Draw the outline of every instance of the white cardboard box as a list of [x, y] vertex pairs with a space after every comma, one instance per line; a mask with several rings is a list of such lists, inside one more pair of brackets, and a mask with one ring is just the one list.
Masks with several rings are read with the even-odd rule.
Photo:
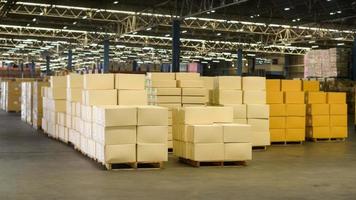
[[252, 134], [251, 125], [245, 124], [222, 124], [223, 130], [223, 132], [224, 142], [231, 143], [248, 143], [252, 141]]
[[137, 162], [159, 162], [168, 161], [168, 157], [167, 144], [152, 144], [141, 143], [137, 144]]
[[269, 105], [265, 104], [247, 104], [247, 118], [250, 119], [268, 119], [269, 117]]
[[168, 124], [168, 109], [164, 107], [154, 106], [140, 106], [138, 107], [137, 108], [137, 125], [144, 126], [144, 125], [153, 126], [167, 126]]
[[189, 125], [187, 129], [187, 141], [193, 143], [222, 143], [223, 141], [223, 130], [222, 126], [216, 125]]
[[105, 163], [129, 163], [136, 162], [136, 144], [122, 144], [118, 145], [105, 145]]
[[252, 144], [250, 143], [226, 143], [225, 145], [224, 143], [225, 149], [225, 153], [224, 160], [227, 161], [245, 161], [252, 160]]
[[168, 126], [138, 126], [137, 129], [137, 143], [160, 143], [164, 144], [167, 143], [168, 139]]

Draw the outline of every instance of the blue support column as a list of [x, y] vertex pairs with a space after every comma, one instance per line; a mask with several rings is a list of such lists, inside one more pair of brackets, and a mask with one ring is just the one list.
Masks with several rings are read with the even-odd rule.
[[355, 82], [356, 78], [356, 37], [353, 44], [352, 53], [352, 64], [351, 68], [352, 72], [352, 80], [354, 80]]
[[31, 77], [35, 77], [35, 63], [33, 59], [31, 62], [31, 67], [30, 71], [31, 73]]
[[173, 19], [172, 34], [172, 64], [173, 72], [179, 72], [180, 70], [180, 21], [176, 19], [174, 21]]
[[51, 71], [50, 70], [50, 57], [48, 54], [46, 57], [46, 75], [50, 75]]
[[24, 78], [24, 67], [23, 60], [20, 64], [21, 74], [21, 78]]
[[289, 72], [288, 68], [290, 64], [289, 63], [289, 59], [290, 61], [289, 57], [290, 56], [286, 54], [285, 56], [284, 69], [284, 77], [288, 77], [289, 76]]
[[137, 71], [138, 65], [138, 63], [135, 59], [132, 64], [133, 64], [133, 69], [132, 67], [133, 71]]
[[68, 60], [67, 69], [70, 71], [72, 71], [72, 58], [73, 54], [72, 53], [72, 49], [69, 49], [68, 52]]
[[109, 71], [109, 48], [110, 44], [109, 39], [105, 39], [104, 42], [104, 58], [103, 71], [104, 73], [108, 73]]
[[238, 49], [237, 54], [237, 75], [240, 76], [242, 75], [243, 61], [243, 53], [242, 49]]

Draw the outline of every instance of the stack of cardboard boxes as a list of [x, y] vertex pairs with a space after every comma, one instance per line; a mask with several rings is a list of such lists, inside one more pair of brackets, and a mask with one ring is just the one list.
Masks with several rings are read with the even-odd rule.
[[1, 108], [7, 112], [20, 112], [21, 110], [21, 101], [20, 103], [21, 97], [21, 81], [15, 80], [16, 81], [10, 80], [6, 81], [2, 81], [1, 84]]
[[202, 79], [204, 83], [204, 87], [207, 91], [206, 102], [207, 105], [212, 105], [213, 99], [214, 99], [213, 95], [214, 93], [215, 77], [201, 77], [201, 79]]
[[215, 81], [213, 98], [212, 100], [213, 100], [212, 104], [217, 105], [230, 105], [241, 104], [243, 103], [242, 99], [243, 95], [241, 83], [241, 77], [237, 76], [218, 76], [220, 77], [216, 77]]
[[206, 105], [207, 98], [208, 94], [208, 90], [205, 88], [204, 81], [200, 78], [200, 74], [198, 73], [176, 73], [177, 87], [181, 88], [182, 107], [191, 106], [202, 106]]
[[31, 82], [22, 82], [21, 85], [21, 120], [25, 122], [31, 121], [32, 115], [32, 90], [31, 92], [32, 87]]
[[330, 139], [343, 139], [347, 138], [348, 134], [348, 121], [347, 114], [346, 93], [342, 93], [328, 92], [327, 95], [327, 103], [329, 104], [330, 108]]
[[175, 110], [174, 115], [174, 127], [173, 131], [174, 145], [174, 154], [178, 157], [184, 160], [199, 162], [208, 162], [243, 161], [252, 160], [251, 131], [250, 125], [233, 124], [233, 109], [230, 107], [186, 107], [179, 110]]
[[42, 95], [43, 97], [42, 91], [43, 93], [43, 88], [49, 86], [49, 82], [37, 81], [33, 83], [33, 101], [32, 118], [33, 126], [35, 129], [39, 129], [41, 127], [43, 114], [43, 100]]

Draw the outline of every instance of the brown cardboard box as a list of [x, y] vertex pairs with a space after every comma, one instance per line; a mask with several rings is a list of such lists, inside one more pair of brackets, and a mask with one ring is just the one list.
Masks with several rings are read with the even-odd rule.
[[202, 80], [198, 79], [199, 80], [178, 80], [177, 83], [177, 87], [184, 88], [204, 88], [204, 82]]
[[147, 94], [146, 90], [118, 90], [118, 105], [147, 105], [148, 103]]
[[255, 77], [252, 76], [248, 77], [243, 77], [242, 80], [242, 87], [244, 91], [247, 91], [264, 90], [262, 91], [266, 90], [266, 78], [264, 77]]
[[306, 116], [306, 105], [304, 104], [286, 104], [286, 116], [299, 116], [303, 117]]
[[269, 117], [269, 105], [265, 104], [247, 104], [247, 118], [262, 119], [268, 119]]
[[330, 115], [330, 126], [333, 127], [347, 127], [347, 115]]
[[309, 91], [318, 92], [320, 89], [320, 85], [319, 81], [313, 80], [303, 80], [303, 91]]
[[272, 117], [285, 116], [286, 114], [286, 108], [285, 104], [272, 104], [268, 105], [270, 106], [270, 116]]
[[225, 148], [224, 152], [225, 152], [224, 160], [227, 161], [243, 161], [252, 160], [252, 144], [250, 143], [227, 143], [223, 145], [225, 146]]
[[305, 128], [305, 124], [306, 122], [305, 117], [286, 117], [286, 128], [289, 129], [303, 129]]
[[244, 91], [243, 94], [243, 103], [246, 104], [266, 104], [266, 92], [264, 91]]
[[284, 102], [287, 104], [304, 104], [304, 92], [285, 92], [284, 95]]
[[99, 107], [94, 107], [93, 110], [93, 121], [105, 127], [130, 126], [133, 125], [137, 125], [137, 109], [136, 107], [128, 106], [101, 106]]
[[181, 88], [156, 88], [157, 93], [155, 93], [159, 96], [180, 96], [181, 94]]
[[328, 115], [330, 114], [329, 109], [329, 104], [311, 104], [307, 105], [307, 111], [308, 115]]
[[306, 94], [306, 102], [309, 104], [326, 104], [326, 93], [324, 92], [309, 92], [307, 93]]
[[137, 129], [137, 143], [160, 143], [164, 144], [167, 142], [168, 138], [168, 126], [138, 126]]
[[105, 148], [105, 163], [129, 163], [136, 162], [136, 144], [122, 144], [120, 145], [106, 145]]
[[215, 84], [215, 88], [221, 90], [241, 90], [242, 88], [242, 84], [241, 77], [239, 76], [218, 76], [220, 77], [216, 77]]
[[222, 124], [223, 134], [223, 138], [224, 138], [223, 142], [232, 143], [247, 143], [251, 142], [252, 139], [251, 134], [252, 136], [251, 125], [243, 124]]
[[297, 92], [302, 91], [302, 82], [299, 80], [282, 80], [281, 83], [281, 90], [284, 91], [293, 92]]
[[115, 74], [115, 89], [122, 90], [144, 90], [145, 88], [145, 75], [143, 74], [122, 74], [118, 73], [120, 74]]
[[283, 92], [273, 92], [267, 91], [266, 96], [266, 100], [267, 104], [282, 104], [284, 99], [283, 96]]
[[176, 80], [152, 80], [152, 84], [151, 86], [155, 88], [176, 88], [177, 85]]
[[305, 141], [305, 128], [301, 128], [299, 129], [286, 129], [286, 141]]
[[346, 102], [346, 93], [338, 92], [328, 92], [327, 95], [327, 103], [332, 104], [345, 104]]
[[271, 142], [282, 142], [286, 141], [286, 129], [270, 129], [270, 138]]
[[277, 79], [275, 80], [266, 80], [266, 89], [267, 93], [270, 92], [277, 92], [281, 91], [281, 80]]
[[138, 107], [137, 108], [137, 125], [142, 126], [146, 125], [149, 126], [167, 126], [168, 124], [168, 109], [164, 107], [154, 106], [140, 106]]
[[270, 117], [269, 121], [269, 125], [270, 129], [285, 129], [286, 127], [286, 118], [284, 117]]
[[330, 115], [345, 115], [349, 114], [347, 112], [347, 104], [329, 104], [330, 108]]
[[222, 104], [220, 105], [227, 104], [242, 104], [243, 94], [244, 93], [240, 90], [215, 90], [214, 94], [215, 100], [214, 102], [217, 104]]
[[117, 90], [83, 90], [82, 94], [83, 94], [82, 98], [83, 102], [83, 104], [92, 106], [99, 105], [117, 105], [118, 98], [117, 95]]
[[157, 162], [168, 161], [168, 157], [167, 144], [152, 144], [141, 143], [137, 144], [137, 162]]
[[224, 143], [213, 143], [203, 144], [205, 143], [196, 144], [188, 143], [189, 154], [188, 158], [195, 161], [223, 161], [224, 159], [224, 147], [225, 149]]
[[83, 88], [83, 75], [76, 74], [72, 73], [72, 74], [67, 75], [67, 88], [75, 88], [79, 89]]
[[187, 128], [187, 141], [191, 143], [222, 143], [224, 138], [223, 133], [223, 127], [218, 125], [189, 125]]
[[307, 121], [307, 126], [320, 127], [328, 127], [330, 122], [329, 117], [328, 115], [311, 115], [313, 116], [308, 116]]
[[86, 90], [113, 90], [114, 88], [114, 74], [85, 74], [83, 78], [83, 88]]

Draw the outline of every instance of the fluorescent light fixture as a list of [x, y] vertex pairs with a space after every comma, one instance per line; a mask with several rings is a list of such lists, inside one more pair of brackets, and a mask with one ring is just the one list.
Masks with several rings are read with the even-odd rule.
[[152, 30], [152, 28], [150, 27], [145, 30], [148, 31]]
[[319, 48], [319, 46], [317, 45], [313, 45], [312, 48]]
[[166, 34], [165, 37], [170, 37], [170, 34]]
[[81, 18], [83, 19], [87, 19], [87, 16], [86, 15]]
[[76, 25], [78, 23], [75, 21], [74, 20], [73, 25]]
[[183, 30], [182, 33], [187, 33], [187, 30]]
[[215, 35], [220, 36], [221, 36], [221, 33], [218, 33]]
[[286, 11], [289, 11], [290, 9], [291, 8], [287, 7], [283, 9]]
[[38, 20], [35, 18], [32, 19], [33, 23], [34, 22]]
[[215, 13], [215, 10], [212, 10], [209, 12], [214, 13]]
[[345, 43], [337, 43], [337, 46], [341, 46], [345, 45]]

